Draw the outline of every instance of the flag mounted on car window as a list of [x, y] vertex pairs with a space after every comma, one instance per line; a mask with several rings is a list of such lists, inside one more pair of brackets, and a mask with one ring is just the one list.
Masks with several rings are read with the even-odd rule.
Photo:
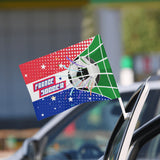
[[89, 39], [55, 52], [49, 54], [20, 65], [20, 69], [22, 73], [25, 82], [31, 97], [36, 114], [38, 120], [46, 118], [64, 111], [72, 107], [86, 102], [108, 100], [119, 98], [120, 96], [109, 62], [101, 39], [100, 35], [98, 35]]

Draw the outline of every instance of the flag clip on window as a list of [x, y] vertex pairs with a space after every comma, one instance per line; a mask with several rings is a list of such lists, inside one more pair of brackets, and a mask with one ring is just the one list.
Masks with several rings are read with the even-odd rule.
[[49, 54], [44, 56], [30, 61], [20, 65], [20, 69], [22, 73], [25, 82], [31, 97], [36, 115], [38, 120], [39, 120], [55, 115], [79, 104], [85, 103], [85, 102], [110, 100], [118, 98], [121, 106], [124, 117], [125, 118], [129, 117], [129, 114], [125, 112], [125, 109], [122, 102], [109, 62], [104, 46], [101, 39], [100, 35], [96, 36], [76, 44], [55, 52]]
[[131, 115], [130, 111], [129, 113], [126, 113], [125, 108], [124, 106], [121, 98], [118, 98], [120, 105], [124, 118], [125, 119], [130, 118]]

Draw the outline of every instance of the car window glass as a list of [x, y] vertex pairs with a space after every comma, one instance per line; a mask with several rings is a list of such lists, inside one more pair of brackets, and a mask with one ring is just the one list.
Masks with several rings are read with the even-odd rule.
[[155, 116], [160, 114], [160, 90], [159, 93], [156, 94], [159, 95], [158, 97], [156, 110]]
[[137, 160], [145, 160], [147, 159], [150, 160], [148, 159], [153, 160], [159, 160], [160, 158], [160, 134], [159, 134], [152, 139], [145, 143], [141, 148], [136, 159]]
[[151, 90], [143, 107], [143, 109], [141, 113], [137, 124], [137, 128], [141, 126], [153, 118], [160, 113], [160, 90]]
[[75, 160], [80, 158], [83, 159], [90, 159], [99, 158], [104, 152], [112, 131], [121, 113], [121, 111], [118, 100], [115, 100], [111, 101], [99, 102], [95, 107], [84, 113], [77, 118], [64, 129], [55, 139], [49, 140], [50, 142], [49, 144], [44, 151], [43, 160], [49, 160], [54, 158], [59, 159], [56, 157], [64, 156], [63, 158], [64, 160], [68, 158]]
[[120, 145], [124, 132], [126, 128], [127, 123], [128, 125], [128, 120], [129, 119], [125, 120], [123, 124], [122, 125], [122, 126], [118, 132], [115, 139], [114, 140], [112, 145], [111, 150], [109, 154], [109, 159], [114, 160], [116, 158]]
[[[122, 154], [120, 154], [120, 151], [124, 141], [127, 131], [128, 133], [128, 128], [132, 119], [133, 118], [124, 120], [123, 117], [120, 117], [119, 121], [114, 129], [114, 130], [108, 144], [104, 157], [105, 160], [116, 160], [119, 155], [122, 156]], [[126, 107], [126, 112], [132, 112], [132, 117], [133, 115], [135, 110], [141, 94], [141, 92], [142, 94], [145, 86], [143, 84], [141, 87], [140, 86], [130, 100]], [[133, 124], [133, 121], [132, 122]]]

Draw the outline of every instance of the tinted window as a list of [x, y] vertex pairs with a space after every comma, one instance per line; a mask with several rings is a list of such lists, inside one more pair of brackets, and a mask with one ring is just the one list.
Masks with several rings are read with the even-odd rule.
[[160, 90], [151, 90], [149, 93], [149, 94], [143, 108], [142, 112], [141, 112], [139, 120], [137, 126], [138, 127], [142, 126], [144, 124], [160, 113]]
[[[120, 145], [122, 145], [124, 134], [125, 136], [125, 130], [126, 132], [128, 125], [129, 127], [130, 119], [123, 120], [125, 119], [122, 117], [120, 117], [119, 121], [112, 134], [112, 137], [111, 137], [108, 145], [107, 148], [104, 158], [104, 159], [115, 160], [118, 155], [118, 152], [120, 148]], [[132, 111], [135, 104], [136, 104], [136, 100], [138, 99], [138, 96], [141, 92], [140, 88], [134, 95], [131, 99], [127, 107], [126, 106], [126, 111], [129, 112], [131, 112]]]
[[136, 159], [137, 160], [148, 160], [146, 159], [159, 160], [160, 158], [160, 134], [157, 135], [157, 136], [150, 140], [146, 143], [144, 144], [140, 150]]

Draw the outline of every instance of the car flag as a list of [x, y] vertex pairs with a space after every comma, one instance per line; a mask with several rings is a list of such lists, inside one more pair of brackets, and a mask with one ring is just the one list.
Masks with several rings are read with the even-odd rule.
[[89, 39], [63, 49], [33, 60], [20, 65], [20, 69], [22, 73], [25, 82], [31, 97], [38, 121], [39, 120], [46, 118], [64, 111], [72, 107], [86, 102], [97, 101], [109, 100], [113, 99], [120, 98], [120, 95], [113, 75], [103, 43], [101, 39], [100, 35], [98, 35]]

